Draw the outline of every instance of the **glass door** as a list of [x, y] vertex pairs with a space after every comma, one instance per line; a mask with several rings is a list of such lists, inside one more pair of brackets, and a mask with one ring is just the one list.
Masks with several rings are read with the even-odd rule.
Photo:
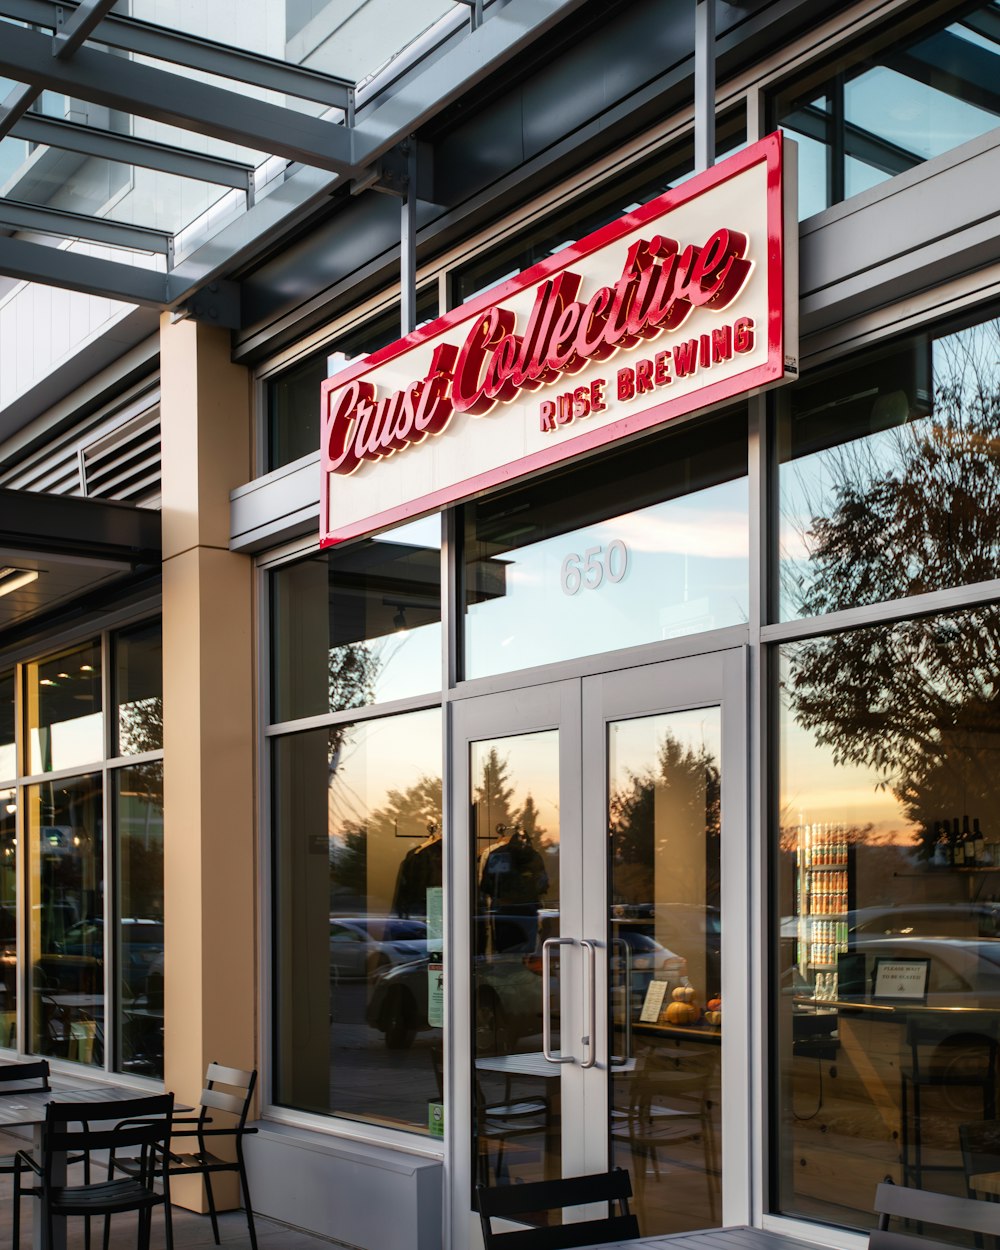
[[[457, 916], [453, 950], [470, 952], [468, 975], [455, 966], [453, 1053], [470, 1059], [452, 1066], [450, 1093], [455, 1229], [468, 1220], [469, 1244], [475, 1244], [474, 1185], [500, 1186], [621, 1167], [629, 1170], [644, 1237], [746, 1220], [747, 1031], [740, 1030], [732, 1048], [723, 1042], [721, 1001], [747, 1019], [744, 654], [737, 651], [463, 701], [454, 706], [454, 813], [457, 855], [453, 897], [469, 899], [466, 914]], [[590, 1218], [595, 1212], [580, 1207], [569, 1218]], [[724, 937], [738, 957], [724, 954]]]

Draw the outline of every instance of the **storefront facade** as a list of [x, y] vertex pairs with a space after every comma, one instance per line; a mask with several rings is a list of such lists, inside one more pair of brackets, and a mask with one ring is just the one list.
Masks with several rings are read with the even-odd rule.
[[[473, 1187], [628, 1167], [644, 1236], [749, 1222], [823, 1246], [862, 1246], [879, 1180], [965, 1193], [962, 1145], [994, 1119], [1000, 1025], [1000, 848], [990, 798], [999, 737], [997, 462], [1000, 100], [990, 88], [1000, 41], [995, 4], [717, 5], [715, 165], [699, 168], [691, 87], [695, 17], [658, 4], [582, 7], [533, 37], [504, 72], [452, 95], [413, 133], [433, 177], [417, 200], [414, 280], [399, 269], [399, 199], [360, 187], [232, 264], [241, 310], [232, 330], [168, 313], [139, 344], [7, 443], [0, 485], [27, 486], [87, 412], [118, 428], [159, 413], [158, 492], [119, 497], [162, 510], [162, 577], [135, 565], [72, 616], [59, 604], [0, 643], [6, 838], [14, 865], [0, 870], [13, 944], [3, 1017], [11, 1049], [194, 1093], [208, 1058], [262, 1072], [252, 1183], [260, 1212], [365, 1248], [478, 1245]], [[55, 732], [68, 673], [86, 689], [93, 742]], [[90, 1017], [56, 1018], [71, 993], [101, 1001]]]

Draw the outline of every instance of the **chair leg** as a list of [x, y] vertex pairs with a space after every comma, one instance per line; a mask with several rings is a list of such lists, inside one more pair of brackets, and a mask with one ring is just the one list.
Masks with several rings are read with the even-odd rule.
[[172, 1207], [170, 1193], [169, 1171], [165, 1171], [163, 1176], [164, 1216], [164, 1223], [165, 1245], [166, 1250], [173, 1250], [172, 1213]]
[[250, 1196], [249, 1187], [242, 1150], [239, 1150], [239, 1167], [240, 1179], [246, 1212], [251, 1245], [251, 1250], [257, 1250], [257, 1245], [254, 1216]]
[[203, 1175], [213, 1232], [215, 1244], [221, 1244], [216, 1210], [211, 1180], [211, 1174], [206, 1171]]
[[21, 1200], [19, 1180], [19, 1174], [15, 1172], [14, 1184], [12, 1218], [12, 1240], [13, 1250], [19, 1250], [20, 1242], [20, 1212]]

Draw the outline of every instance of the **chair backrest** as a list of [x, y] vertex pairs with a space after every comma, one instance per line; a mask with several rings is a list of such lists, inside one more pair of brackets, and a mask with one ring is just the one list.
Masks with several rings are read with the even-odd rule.
[[41, 1060], [0, 1065], [0, 1096], [38, 1090], [49, 1091], [49, 1065], [46, 1059]]
[[[476, 1190], [486, 1250], [563, 1250], [637, 1238], [640, 1234], [637, 1217], [629, 1212], [628, 1200], [632, 1197], [631, 1181], [626, 1169], [617, 1168], [610, 1172], [491, 1188], [479, 1185]], [[598, 1219], [498, 1232], [492, 1230], [492, 1218], [502, 1218], [514, 1221], [528, 1214], [602, 1202], [617, 1206], [617, 1212]]]
[[929, 1191], [883, 1183], [877, 1187], [874, 1209], [879, 1216], [879, 1227], [870, 1234], [869, 1250], [953, 1250], [955, 1243], [940, 1240], [929, 1234], [925, 1235], [910, 1231], [888, 1231], [889, 1219], [894, 1217], [923, 1225], [933, 1225], [941, 1229], [1000, 1236], [1000, 1204], [967, 1198], [955, 1197]]
[[[988, 1079], [995, 1066], [998, 1048], [996, 1020], [977, 1015], [958, 1021], [910, 1016], [906, 1028], [906, 1036], [915, 1073], [953, 1064], [956, 1055], [961, 1051], [963, 1056], [963, 1070], [970, 1081], [977, 1079]], [[980, 1061], [978, 1068], [969, 1062], [978, 1053]]]
[[[243, 1070], [226, 1067], [214, 1062], [209, 1064], [206, 1074], [206, 1086], [203, 1090], [200, 1099], [202, 1121], [206, 1120], [210, 1110], [221, 1110], [237, 1117], [238, 1123], [237, 1128], [241, 1130], [245, 1125], [251, 1104], [257, 1077], [257, 1070]], [[219, 1083], [237, 1092], [231, 1094], [216, 1088]]]
[[119, 1101], [71, 1102], [54, 1101], [47, 1106], [42, 1138], [43, 1168], [46, 1184], [51, 1183], [54, 1156], [70, 1153], [101, 1151], [134, 1153], [138, 1149], [143, 1166], [142, 1179], [149, 1183], [155, 1174], [163, 1170], [173, 1111], [174, 1094], [169, 1093]]

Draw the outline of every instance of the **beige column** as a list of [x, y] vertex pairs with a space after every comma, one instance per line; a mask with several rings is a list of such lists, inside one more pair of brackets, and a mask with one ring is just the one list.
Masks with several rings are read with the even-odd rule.
[[[254, 830], [254, 656], [252, 640], [252, 568], [250, 558], [229, 552], [229, 492], [250, 478], [251, 420], [249, 371], [231, 362], [229, 331], [164, 316], [161, 322], [161, 373], [165, 830], [165, 1084], [181, 1102], [196, 1104], [209, 1061], [246, 1069], [256, 1068], [256, 844]], [[203, 1210], [201, 1180], [174, 1186], [174, 1201]], [[236, 1185], [220, 1193], [223, 1207], [237, 1205]]]

